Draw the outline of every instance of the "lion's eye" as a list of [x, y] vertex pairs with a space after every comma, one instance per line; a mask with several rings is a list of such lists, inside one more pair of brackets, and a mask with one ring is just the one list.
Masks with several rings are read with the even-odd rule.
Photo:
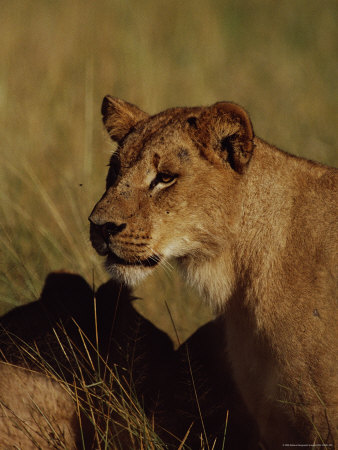
[[177, 176], [175, 175], [170, 174], [166, 173], [158, 173], [156, 178], [158, 183], [162, 183], [167, 184], [173, 181]]
[[176, 174], [172, 174], [161, 172], [159, 172], [156, 176], [156, 178], [151, 182], [150, 189], [153, 189], [157, 184], [161, 183], [169, 185], [170, 184], [174, 182], [177, 177], [177, 175]]

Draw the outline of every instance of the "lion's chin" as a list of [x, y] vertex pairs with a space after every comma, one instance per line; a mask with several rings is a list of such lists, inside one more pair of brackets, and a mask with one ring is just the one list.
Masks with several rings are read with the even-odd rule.
[[124, 265], [112, 263], [108, 257], [105, 263], [105, 268], [110, 275], [117, 281], [121, 283], [126, 284], [130, 286], [135, 286], [143, 280], [154, 270], [153, 267], [148, 267], [140, 265], [136, 266], [130, 265]]

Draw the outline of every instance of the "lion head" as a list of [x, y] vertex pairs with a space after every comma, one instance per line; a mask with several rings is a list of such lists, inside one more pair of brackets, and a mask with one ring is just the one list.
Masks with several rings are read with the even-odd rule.
[[134, 284], [150, 273], [158, 264], [164, 264], [171, 258], [175, 258], [183, 264], [189, 261], [197, 264], [215, 257], [231, 246], [233, 233], [238, 224], [238, 211], [237, 198], [240, 194], [242, 180], [253, 151], [253, 130], [247, 114], [239, 105], [223, 101], [208, 107], [173, 108], [152, 116], [142, 111], [137, 107], [120, 99], [105, 96], [102, 106], [103, 122], [110, 136], [118, 145], [110, 160], [105, 192], [94, 208], [89, 218], [91, 243], [98, 253], [106, 256], [105, 266], [113, 277], [130, 284]]

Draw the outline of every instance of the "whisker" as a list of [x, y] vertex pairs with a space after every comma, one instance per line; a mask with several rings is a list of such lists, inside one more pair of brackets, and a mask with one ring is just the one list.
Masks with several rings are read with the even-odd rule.
[[172, 272], [174, 268], [173, 267], [167, 260], [164, 259], [159, 262], [163, 265], [161, 266], [165, 267], [169, 272]]
[[147, 248], [152, 252], [152, 256], [150, 258], [155, 261], [158, 262], [157, 258], [159, 258], [159, 264], [164, 270], [169, 277], [171, 277], [174, 267], [165, 259], [160, 258], [155, 250], [149, 245], [147, 245]]
[[168, 277], [169, 278], [171, 278], [172, 273], [171, 269], [167, 267], [163, 261], [160, 262], [160, 266], [161, 266]]
[[174, 266], [166, 259], [165, 260], [164, 258], [163, 263], [165, 263], [169, 269], [173, 271], [174, 270]]

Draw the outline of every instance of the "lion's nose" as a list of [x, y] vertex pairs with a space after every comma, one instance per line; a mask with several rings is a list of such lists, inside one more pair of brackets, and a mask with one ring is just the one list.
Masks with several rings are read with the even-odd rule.
[[118, 224], [117, 224], [113, 222], [107, 222], [97, 221], [91, 216], [90, 215], [89, 220], [96, 230], [97, 231], [102, 234], [105, 240], [111, 236], [112, 236], [116, 235], [125, 229], [127, 225], [126, 223]]
[[125, 223], [118, 225], [116, 223], [110, 222], [108, 222], [103, 225], [102, 224], [103, 233], [109, 236], [113, 236], [119, 233], [125, 229], [127, 224]]

